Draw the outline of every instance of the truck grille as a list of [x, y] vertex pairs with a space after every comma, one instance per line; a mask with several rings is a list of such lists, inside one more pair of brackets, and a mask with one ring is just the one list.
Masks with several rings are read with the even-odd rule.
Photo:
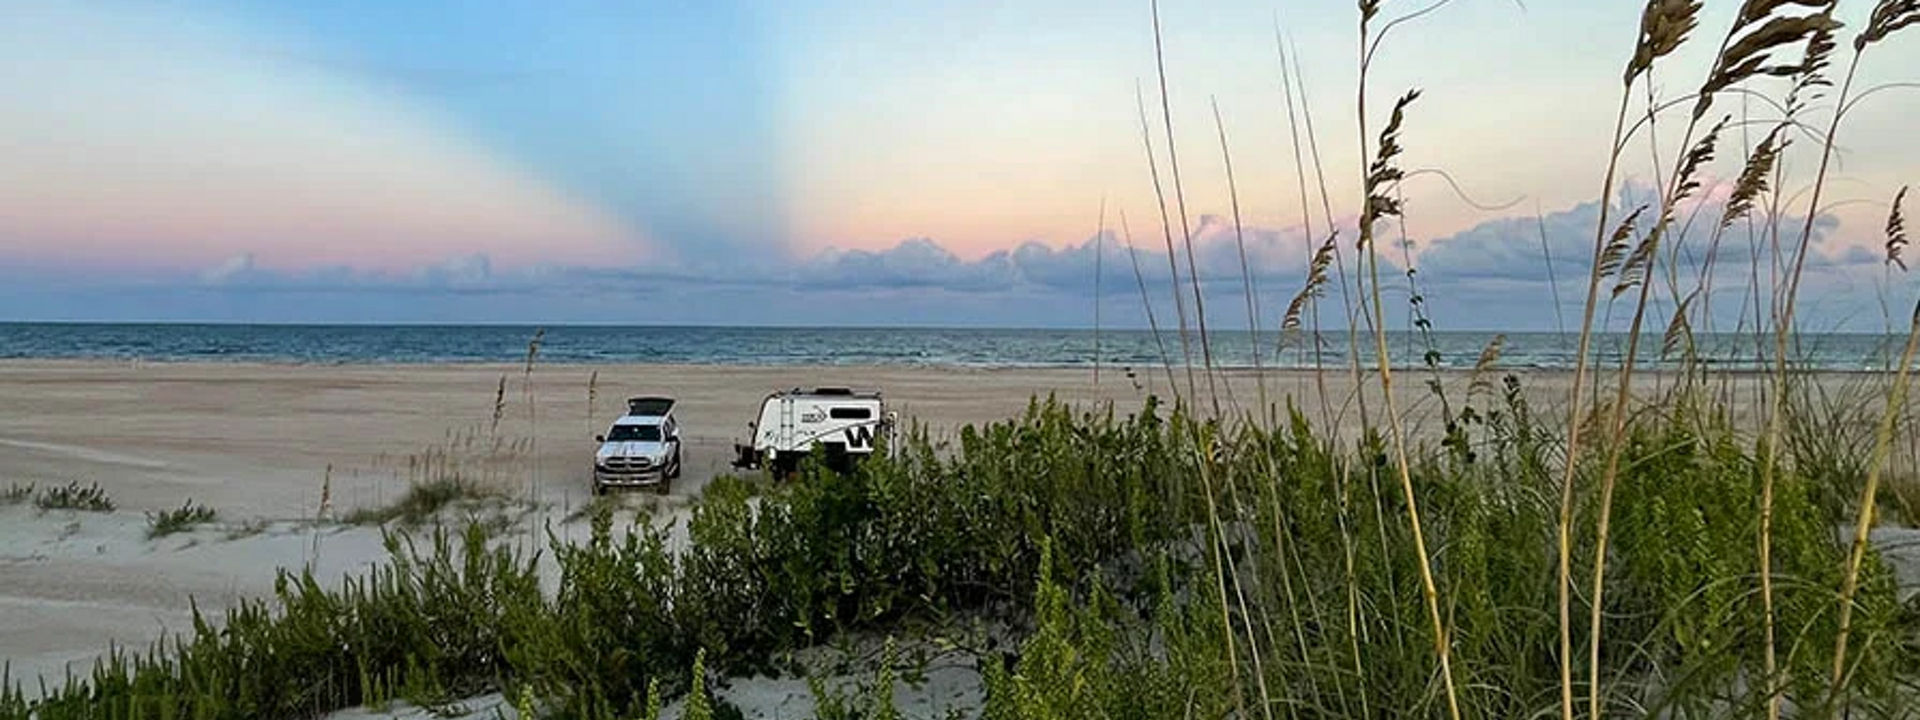
[[631, 458], [615, 457], [604, 460], [603, 465], [610, 472], [639, 472], [649, 470], [652, 466], [651, 460], [647, 458]]

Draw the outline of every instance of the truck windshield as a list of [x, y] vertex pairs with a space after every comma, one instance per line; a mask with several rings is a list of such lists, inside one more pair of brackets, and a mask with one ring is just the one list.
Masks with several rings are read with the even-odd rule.
[[657, 425], [614, 425], [605, 439], [609, 442], [657, 442], [661, 440], [661, 428]]

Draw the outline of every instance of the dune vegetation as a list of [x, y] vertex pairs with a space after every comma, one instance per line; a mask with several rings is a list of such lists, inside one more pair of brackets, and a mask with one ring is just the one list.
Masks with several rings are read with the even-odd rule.
[[[1299, 199], [1317, 234], [1306, 284], [1265, 333], [1271, 345], [1308, 353], [1337, 331], [1355, 345], [1348, 364], [1315, 369], [1379, 389], [1359, 396], [1224, 398], [1215, 389], [1203, 295], [1193, 275], [1184, 197], [1170, 148], [1170, 112], [1140, 112], [1175, 286], [1139, 291], [1167, 351], [1163, 369], [1176, 395], [1129, 407], [1083, 408], [1036, 398], [1022, 416], [938, 438], [917, 429], [848, 474], [807, 467], [790, 483], [717, 479], [685, 515], [686, 543], [675, 547], [664, 519], [616, 527], [609, 507], [597, 507], [589, 542], [516, 543], [482, 526], [392, 531], [388, 567], [344, 582], [287, 571], [276, 593], [142, 651], [116, 649], [89, 674], [28, 694], [12, 679], [0, 691], [0, 718], [301, 717], [400, 699], [433, 707], [496, 691], [538, 716], [651, 719], [676, 698], [689, 719], [737, 713], [710, 695], [713, 681], [790, 672], [799, 649], [889, 639], [872, 691], [846, 698], [816, 684], [821, 717], [893, 718], [892, 680], [913, 674], [913, 647], [961, 653], [977, 666], [985, 700], [961, 716], [990, 718], [1677, 717], [1908, 717], [1920, 701], [1920, 611], [1868, 537], [1883, 520], [1912, 517], [1916, 464], [1909, 386], [1920, 332], [1920, 306], [1881, 373], [1861, 376], [1863, 391], [1840, 401], [1815, 392], [1795, 360], [1798, 291], [1846, 108], [1876, 90], [1853, 87], [1855, 67], [1920, 17], [1920, 2], [1879, 0], [1864, 27], [1840, 27], [1833, 0], [1743, 0], [1729, 29], [1698, 27], [1698, 0], [1647, 0], [1637, 36], [1624, 45], [1618, 117], [1598, 197], [1614, 199], [1622, 158], [1658, 119], [1672, 164], [1652, 200], [1634, 208], [1603, 201], [1586, 279], [1573, 389], [1563, 405], [1537, 408], [1500, 364], [1498, 337], [1451, 392], [1432, 354], [1405, 368], [1388, 364], [1385, 297], [1409, 297], [1418, 328], [1431, 328], [1412, 272], [1382, 272], [1380, 239], [1402, 212], [1401, 132], [1429, 99], [1409, 89], [1383, 114], [1368, 106], [1368, 67], [1391, 29], [1426, 12], [1390, 17], [1379, 0], [1359, 0], [1361, 177], [1357, 224], [1338, 230], [1328, 197]], [[1742, 327], [1764, 372], [1718, 371], [1699, 357], [1695, 337], [1707, 332], [1716, 248], [1754, 242]], [[1626, 352], [1602, 366], [1592, 345], [1603, 312], [1632, 319]], [[1737, 178], [1718, 217], [1692, 219], [1709, 168]], [[1904, 269], [1903, 190], [1890, 190], [1885, 259]], [[1710, 68], [1666, 67], [1683, 44], [1718, 41]], [[1290, 110], [1299, 157], [1321, 157], [1310, 122]], [[1333, 404], [1359, 413], [1358, 433], [1319, 425]], [[1785, 194], [1787, 158], [1816, 171]], [[1734, 96], [1762, 101], [1767, 117], [1729, 112]], [[1698, 88], [1660, 99], [1650, 74], [1659, 67], [1663, 85]], [[1300, 163], [1303, 189], [1322, 167]], [[1440, 412], [1408, 413], [1418, 396]]]

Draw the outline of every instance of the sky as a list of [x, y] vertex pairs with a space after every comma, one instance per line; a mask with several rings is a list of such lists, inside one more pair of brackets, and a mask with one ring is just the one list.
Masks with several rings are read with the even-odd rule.
[[[0, 307], [0, 321], [457, 322], [1069, 326], [1146, 323], [1141, 286], [1161, 317], [1172, 317], [1164, 228], [1183, 235], [1178, 207], [1163, 226], [1141, 133], [1144, 105], [1162, 181], [1171, 182], [1149, 3], [1144, 0], [787, 0], [471, 2], [444, 0], [0, 0]], [[1409, 264], [1438, 326], [1462, 329], [1552, 329], [1579, 313], [1620, 77], [1638, 25], [1638, 2], [1457, 0], [1393, 30], [1369, 73], [1368, 124], [1376, 134], [1394, 97], [1416, 86], [1400, 162], [1416, 175], [1405, 183], [1406, 226], [1383, 227], [1389, 287], [1404, 307]], [[1248, 281], [1269, 325], [1301, 285], [1308, 247], [1330, 214], [1350, 235], [1359, 193], [1355, 11], [1350, 2], [1167, 0], [1161, 10], [1173, 144], [1211, 319], [1244, 325]], [[1869, 97], [1848, 114], [1810, 258], [1806, 315], [1811, 326], [1874, 330], [1914, 297], [1915, 282], [1881, 262], [1888, 203], [1899, 186], [1920, 181], [1920, 150], [1909, 139], [1920, 93], [1895, 87]], [[1278, 49], [1290, 47], [1323, 157], [1330, 203], [1302, 209]], [[1630, 147], [1617, 202], [1635, 202], [1675, 157], [1682, 111], [1664, 115]], [[1695, 88], [1735, 3], [1709, 1], [1696, 42], [1657, 70], [1649, 91], [1666, 98]], [[1895, 36], [1864, 56], [1858, 86], [1919, 80], [1920, 36]], [[1722, 252], [1714, 314], [1740, 318], [1747, 253]], [[1739, 169], [1741, 141], [1730, 132], [1699, 205], [1712, 210]], [[1787, 159], [1785, 196], [1802, 192], [1818, 159], [1808, 138]], [[1381, 21], [1423, 7], [1419, 0], [1387, 0]], [[1242, 232], [1235, 233], [1225, 157], [1231, 156]], [[1840, 18], [1859, 27], [1869, 6], [1842, 0]], [[1696, 229], [1681, 247], [1695, 263], [1709, 233]], [[1722, 97], [1714, 113], [1743, 113], [1738, 97]], [[1743, 229], [1725, 242], [1747, 252], [1754, 237]], [[1830, 98], [1807, 111], [1820, 124], [1832, 113]], [[1772, 117], [1761, 101], [1746, 101], [1748, 114]]]

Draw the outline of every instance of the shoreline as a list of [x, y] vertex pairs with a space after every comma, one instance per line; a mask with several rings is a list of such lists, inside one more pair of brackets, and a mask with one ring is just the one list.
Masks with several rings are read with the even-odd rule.
[[[397, 370], [427, 368], [463, 368], [523, 372], [526, 364], [501, 360], [404, 360], [382, 359], [325, 361], [282, 359], [195, 357], [191, 358], [165, 357], [51, 356], [47, 357], [0, 357], [0, 372], [12, 368], [122, 368], [129, 366], [321, 369], [352, 369]], [[823, 362], [811, 359], [786, 363], [750, 362], [639, 362], [625, 359], [594, 362], [571, 360], [535, 361], [537, 369], [786, 370], [956, 371], [977, 372], [1048, 372], [1092, 374], [1093, 363], [1063, 363]], [[1287, 375], [1348, 372], [1350, 365], [1329, 363], [1318, 368], [1308, 365], [1214, 365], [1216, 374], [1251, 377], [1258, 374]], [[1874, 375], [1894, 372], [1895, 368], [1844, 368], [1795, 366], [1792, 371], [1799, 376], [1845, 376]], [[1537, 364], [1517, 365], [1495, 364], [1483, 373], [1572, 374], [1574, 367]], [[1709, 376], [1729, 375], [1740, 378], [1773, 374], [1771, 369], [1701, 361]], [[1446, 366], [1430, 369], [1420, 364], [1392, 365], [1394, 373], [1470, 374], [1481, 371], [1471, 367]], [[1123, 363], [1102, 363], [1101, 372], [1166, 372], [1164, 364], [1130, 365]], [[1670, 377], [1677, 374], [1676, 368], [1642, 366], [1636, 367], [1635, 375]], [[1589, 364], [1588, 373], [1617, 370], [1617, 363]], [[1377, 373], [1377, 365], [1362, 365], [1362, 372]], [[1171, 370], [1184, 374], [1186, 365], [1176, 363]], [[1193, 367], [1196, 374], [1205, 371], [1197, 362]]]

